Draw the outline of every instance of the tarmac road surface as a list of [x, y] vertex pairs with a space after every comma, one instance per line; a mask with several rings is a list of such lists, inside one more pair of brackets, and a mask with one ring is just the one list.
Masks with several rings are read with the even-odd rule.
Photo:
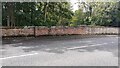
[[75, 36], [46, 36], [34, 38], [32, 37], [26, 37], [14, 38], [10, 38], [2, 39], [2, 45], [0, 48], [0, 52], [2, 52], [2, 57], [1, 55], [0, 59], [2, 62], [2, 66], [118, 66], [118, 38], [120, 38], [116, 35], [108, 35], [90, 36], [84, 37], [79, 35]]

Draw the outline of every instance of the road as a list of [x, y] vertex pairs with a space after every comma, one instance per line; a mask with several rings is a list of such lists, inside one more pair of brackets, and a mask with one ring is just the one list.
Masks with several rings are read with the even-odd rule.
[[34, 37], [29, 37], [11, 38], [6, 38], [1, 40], [3, 40], [2, 47], [0, 47], [0, 52], [2, 52], [2, 57], [1, 55], [0, 60], [2, 60], [2, 65], [5, 66], [118, 66], [118, 36], [116, 35], [112, 35], [88, 36], [82, 36], [76, 35], [78, 36], [48, 36], [33, 38]]

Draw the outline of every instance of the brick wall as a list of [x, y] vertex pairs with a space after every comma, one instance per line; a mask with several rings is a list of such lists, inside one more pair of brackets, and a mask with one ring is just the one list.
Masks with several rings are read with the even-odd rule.
[[20, 28], [6, 29], [7, 28], [0, 29], [0, 31], [2, 31], [0, 35], [5, 36], [34, 36], [49, 35], [66, 35], [70, 34], [70, 35], [74, 34], [78, 35], [79, 34], [117, 34], [120, 32], [118, 30], [120, 29], [116, 27], [117, 28], [113, 27], [85, 27], [79, 26], [81, 27], [53, 27], [49, 28], [45, 27], [35, 27], [35, 30], [33, 27], [27, 28]]

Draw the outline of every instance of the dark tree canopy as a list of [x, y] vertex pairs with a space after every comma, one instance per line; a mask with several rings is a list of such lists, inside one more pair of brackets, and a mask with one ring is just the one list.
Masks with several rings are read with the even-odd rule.
[[3, 2], [2, 5], [2, 25], [5, 26], [11, 27], [16, 26], [45, 26], [49, 27], [54, 26], [74, 26], [85, 25], [102, 26], [120, 26], [120, 2], [88, 2], [82, 2], [78, 3], [79, 5], [79, 9], [74, 12], [72, 11], [71, 7], [71, 3], [69, 2]]
[[65, 23], [69, 22], [69, 19], [71, 19], [73, 14], [73, 13], [70, 7], [70, 3], [68, 2], [47, 2], [49, 3], [45, 2], [37, 2], [39, 3], [33, 2], [13, 2], [15, 3], [11, 2], [6, 2], [8, 3], [3, 3], [3, 14], [2, 12], [3, 20], [2, 18], [3, 22], [2, 24], [5, 26], [50, 26], [63, 25], [63, 26], [68, 24]]

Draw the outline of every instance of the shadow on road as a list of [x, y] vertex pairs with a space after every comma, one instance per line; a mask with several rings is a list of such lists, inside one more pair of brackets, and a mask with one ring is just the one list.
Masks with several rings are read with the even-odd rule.
[[[109, 43], [109, 42], [117, 40], [116, 38], [114, 39], [114, 37], [102, 36], [80, 36], [76, 35], [78, 36], [50, 36], [44, 37], [46, 36], [34, 38], [32, 37], [28, 37], [12, 38], [7, 38], [3, 39], [3, 45], [2, 49], [8, 51], [6, 50], [12, 48], [13, 50], [15, 49], [15, 52], [17, 49], [16, 48], [18, 48], [18, 50], [21, 50], [16, 52], [28, 52], [38, 51], [42, 51], [50, 53], [62, 54], [68, 51], [69, 51], [71, 50], [68, 48], [77, 47], [85, 46], [87, 45], [88, 47], [80, 48], [72, 49], [71, 51], [84, 52], [93, 52], [97, 50], [100, 51], [107, 51], [113, 53], [114, 56], [118, 57], [118, 45], [116, 44], [117, 43], [104, 45], [91, 47], [88, 46], [91, 45], [96, 44], [100, 42], [102, 43], [103, 42]], [[5, 54], [5, 51], [2, 52]], [[113, 38], [113, 40], [111, 39], [112, 38]]]

